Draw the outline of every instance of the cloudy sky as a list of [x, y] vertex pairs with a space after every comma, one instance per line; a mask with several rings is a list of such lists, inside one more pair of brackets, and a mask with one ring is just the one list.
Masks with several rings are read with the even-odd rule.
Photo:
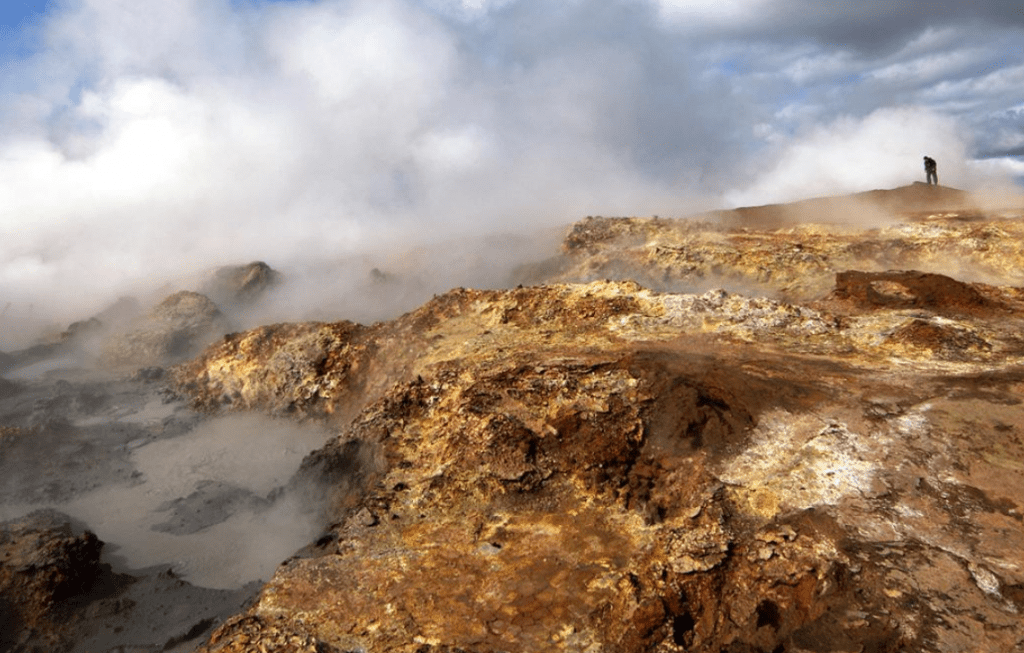
[[285, 268], [291, 261], [354, 254], [372, 243], [437, 239], [477, 232], [522, 230], [565, 224], [586, 215], [682, 215], [703, 208], [749, 205], [903, 185], [923, 178], [922, 155], [937, 158], [941, 183], [971, 189], [1024, 180], [1024, 7], [1019, 0], [917, 1], [723, 0], [138, 0], [10, 0], [0, 16], [0, 111], [0, 303], [84, 309], [100, 289], [114, 293], [141, 276], [155, 278], [260, 258]]

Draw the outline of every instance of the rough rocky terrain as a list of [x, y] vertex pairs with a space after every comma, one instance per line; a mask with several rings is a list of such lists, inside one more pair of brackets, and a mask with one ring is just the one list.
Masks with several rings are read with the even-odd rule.
[[[209, 528], [187, 509], [212, 492], [227, 513], [289, 496], [314, 513], [320, 533], [282, 562], [247, 608], [225, 621], [219, 612], [190, 631], [203, 651], [334, 651], [488, 653], [501, 651], [732, 652], [1024, 651], [1024, 292], [1021, 281], [1024, 208], [978, 208], [963, 192], [914, 186], [850, 198], [744, 210], [694, 219], [588, 218], [570, 228], [561, 255], [521, 270], [524, 286], [502, 290], [453, 289], [398, 319], [367, 326], [348, 322], [277, 324], [225, 336], [199, 356], [169, 369], [157, 380], [143, 381], [175, 408], [169, 428], [232, 413], [257, 413], [331, 427], [334, 436], [306, 457], [285, 488], [260, 497], [206, 484], [166, 504], [170, 532]], [[31, 650], [45, 640], [52, 600], [12, 650]], [[9, 432], [16, 438], [39, 433], [25, 418]], [[0, 581], [24, 568], [0, 560]], [[130, 458], [120, 472], [123, 483], [133, 483]], [[9, 380], [11, 401], [26, 389]]]

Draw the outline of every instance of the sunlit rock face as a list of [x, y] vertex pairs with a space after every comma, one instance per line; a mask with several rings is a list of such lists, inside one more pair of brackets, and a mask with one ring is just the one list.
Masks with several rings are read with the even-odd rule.
[[1017, 246], [1024, 234], [1024, 225], [1013, 219], [1020, 211], [976, 208], [949, 188], [933, 194], [914, 186], [890, 191], [878, 191], [845, 198], [830, 198], [785, 205], [743, 209], [684, 220], [648, 218], [589, 218], [574, 225], [566, 237], [561, 271], [552, 279], [574, 281], [629, 277], [655, 290], [690, 293], [721, 287], [750, 296], [767, 296], [802, 303], [816, 301], [833, 290], [836, 274], [852, 270], [874, 272], [919, 270], [955, 277], [960, 280], [1008, 285], [1024, 285], [1024, 250]]
[[1024, 213], [971, 209], [962, 195], [935, 198], [914, 187], [872, 205], [853, 203], [885, 224], [787, 224], [779, 207], [768, 207], [762, 229], [755, 211], [713, 223], [644, 219], [588, 219], [570, 229], [556, 279], [623, 279], [530, 286], [506, 291], [455, 290], [392, 322], [365, 327], [347, 323], [277, 325], [230, 336], [171, 373], [177, 390], [205, 411], [256, 410], [331, 421], [339, 435], [307, 458], [291, 484], [326, 500], [323, 536], [280, 566], [250, 609], [214, 631], [203, 650], [467, 652], [518, 651], [1009, 651], [1024, 642], [1024, 371], [1024, 305], [1018, 284]]

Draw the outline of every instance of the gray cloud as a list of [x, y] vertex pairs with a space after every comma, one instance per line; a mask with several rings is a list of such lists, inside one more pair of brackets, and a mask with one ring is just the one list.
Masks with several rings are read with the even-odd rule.
[[[827, 48], [846, 48], [877, 56], [898, 50], [908, 41], [928, 29], [958, 28], [1005, 28], [1024, 29], [1024, 22], [1019, 3], [1012, 0], [984, 0], [974, 3], [940, 0], [926, 4], [909, 0], [865, 0], [855, 3], [819, 2], [807, 0], [723, 0], [728, 20], [715, 21], [714, 38], [738, 37], [776, 42], [810, 39]], [[690, 21], [708, 14], [708, 3], [690, 0], [659, 0], [668, 20]]]

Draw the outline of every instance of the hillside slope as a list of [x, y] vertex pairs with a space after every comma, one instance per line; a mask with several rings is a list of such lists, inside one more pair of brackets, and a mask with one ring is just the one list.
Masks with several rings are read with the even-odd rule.
[[[744, 215], [744, 225], [646, 219], [588, 219], [571, 228], [554, 279], [607, 276], [657, 280], [661, 292], [627, 281], [555, 283], [502, 291], [455, 290], [392, 322], [368, 327], [315, 324], [275, 326], [229, 337], [174, 373], [178, 389], [205, 410], [261, 410], [334, 421], [338, 436], [307, 458], [292, 484], [323, 505], [324, 535], [279, 568], [250, 610], [216, 630], [204, 651], [354, 651], [904, 651], [1024, 650], [1024, 439], [1024, 293], [1018, 288], [1023, 212], [985, 213], [957, 206], [933, 214], [912, 203], [910, 214], [888, 214], [886, 227], [836, 229], [804, 223], [755, 228], [756, 214]], [[954, 278], [965, 270], [989, 283]], [[745, 289], [742, 294], [713, 288], [719, 283]], [[666, 291], [690, 284], [697, 293]]]

